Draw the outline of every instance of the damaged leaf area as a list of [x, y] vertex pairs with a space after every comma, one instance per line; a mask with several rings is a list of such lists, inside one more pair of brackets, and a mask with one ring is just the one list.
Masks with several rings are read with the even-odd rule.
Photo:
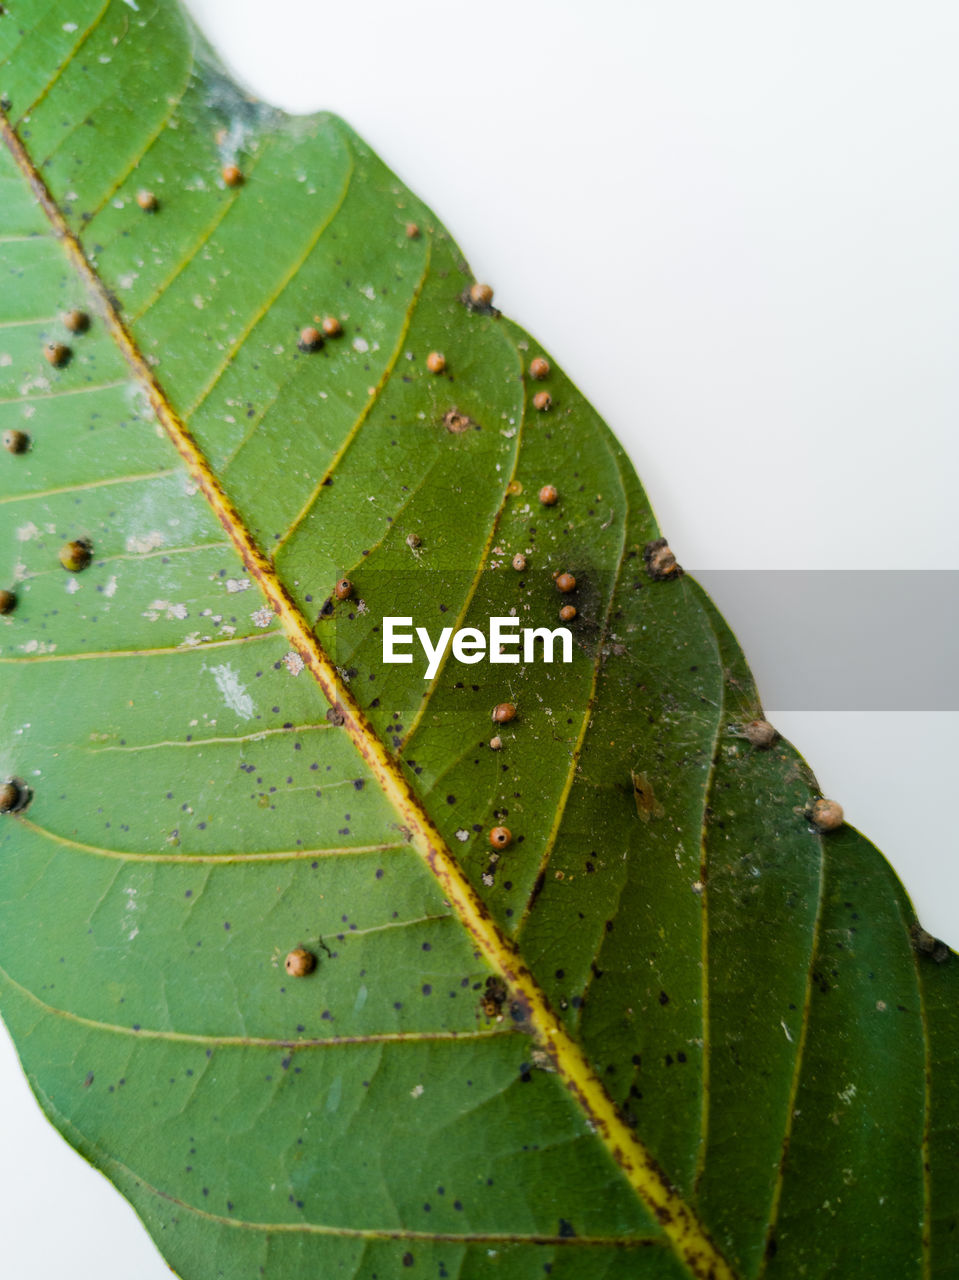
[[[290, 119], [233, 87], [176, 3], [152, 2], [15, 0], [0, 9], [0, 434], [0, 1005], [39, 1103], [64, 1136], [129, 1199], [178, 1275], [313, 1280], [318, 1276], [601, 1279], [956, 1275], [959, 1025], [956, 957], [922, 928], [889, 865], [822, 797], [806, 764], [767, 722], [739, 648], [708, 599], [676, 562], [622, 448], [555, 361], [501, 313], [435, 216], [333, 115]], [[381, 660], [384, 618], [485, 632], [492, 616], [573, 632], [571, 661], [442, 661], [435, 677]]]

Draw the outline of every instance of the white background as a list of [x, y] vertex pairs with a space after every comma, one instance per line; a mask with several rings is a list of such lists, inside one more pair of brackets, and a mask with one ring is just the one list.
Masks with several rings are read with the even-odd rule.
[[[447, 223], [502, 308], [536, 334], [598, 406], [628, 448], [680, 560], [695, 568], [959, 568], [959, 526], [955, 517], [959, 258], [959, 176], [956, 161], [958, 7], [949, 2], [591, 0], [445, 1], [194, 0], [192, 8], [226, 59], [258, 94], [292, 110], [332, 109], [348, 120]], [[769, 708], [770, 717], [809, 756], [823, 787], [892, 859], [931, 930], [959, 946], [959, 879], [955, 858], [956, 714], [793, 714]], [[38, 1113], [1, 1033], [0, 1264], [15, 1280], [162, 1280], [170, 1274], [121, 1198], [66, 1147]], [[749, 654], [749, 623], [739, 622], [740, 639]]]

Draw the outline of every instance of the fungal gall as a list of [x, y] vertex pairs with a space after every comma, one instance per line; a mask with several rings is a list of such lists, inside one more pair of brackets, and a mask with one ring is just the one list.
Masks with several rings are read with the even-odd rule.
[[137, 194], [136, 199], [137, 203], [142, 210], [146, 212], [156, 212], [159, 202], [154, 192], [142, 188]]
[[92, 545], [88, 539], [76, 539], [63, 544], [59, 552], [59, 561], [63, 568], [74, 573], [82, 571], [88, 567], [92, 559]]
[[758, 719], [745, 724], [741, 731], [743, 736], [754, 746], [761, 749], [769, 748], [778, 737], [778, 732], [772, 724], [763, 719]]
[[22, 454], [27, 450], [29, 443], [29, 436], [25, 432], [15, 429], [10, 429], [3, 432], [3, 446], [6, 451], [13, 454]]
[[499, 1017], [508, 994], [505, 982], [499, 976], [491, 975], [486, 980], [484, 991], [480, 1001], [480, 1006], [485, 1016], [490, 1019]]
[[548, 391], [543, 390], [536, 393], [533, 398], [533, 405], [536, 410], [542, 412], [549, 410], [552, 406], [552, 399]]
[[504, 702], [496, 706], [492, 713], [492, 718], [494, 722], [499, 724], [508, 723], [515, 719], [517, 712], [516, 706], [510, 702]]
[[350, 579], [345, 577], [337, 581], [334, 589], [334, 593], [337, 599], [342, 601], [350, 598], [353, 593], [353, 585]]
[[550, 366], [547, 360], [542, 357], [536, 357], [530, 362], [529, 369], [529, 374], [532, 379], [539, 381], [543, 380], [550, 374]]
[[456, 408], [452, 408], [446, 412], [443, 418], [443, 423], [450, 432], [454, 434], [461, 434], [471, 429], [475, 424], [470, 417], [462, 413]]
[[323, 336], [320, 330], [314, 326], [305, 326], [300, 332], [297, 345], [300, 351], [308, 353], [313, 352], [319, 349], [323, 346]]
[[67, 363], [71, 355], [71, 350], [67, 345], [57, 342], [50, 342], [44, 345], [44, 357], [53, 367], [61, 367]]
[[914, 950], [921, 955], [926, 955], [939, 964], [945, 963], [949, 958], [951, 953], [948, 945], [924, 929], [917, 921], [910, 927], [910, 936]]
[[545, 506], [552, 506], [557, 503], [559, 495], [556, 487], [551, 484], [547, 484], [540, 489], [538, 497], [541, 504]]
[[332, 315], [328, 315], [322, 319], [322, 330], [324, 335], [331, 338], [340, 336], [342, 333], [342, 325], [338, 318]]
[[17, 598], [14, 592], [4, 589], [0, 589], [0, 616], [8, 615], [16, 608]]
[[655, 581], [659, 581], [681, 576], [683, 572], [669, 546], [665, 538], [660, 538], [647, 544], [643, 552], [643, 557], [649, 577]]
[[426, 366], [429, 372], [435, 374], [441, 374], [446, 368], [446, 360], [444, 355], [437, 351], [431, 351], [426, 358]]
[[575, 619], [578, 611], [575, 606], [569, 604], [562, 607], [559, 612], [560, 621], [569, 622]]
[[492, 828], [489, 834], [489, 842], [492, 848], [496, 850], [501, 850], [510, 846], [513, 838], [509, 829], [504, 826], [497, 826]]
[[821, 797], [813, 802], [807, 809], [806, 814], [809, 820], [817, 830], [824, 833], [838, 829], [844, 822], [843, 808], [835, 801]]
[[576, 586], [576, 580], [574, 576], [568, 572], [558, 573], [555, 579], [555, 585], [560, 592], [566, 594], [573, 591]]
[[511, 563], [514, 570], [521, 572], [527, 568], [527, 558], [521, 553], [517, 553], [512, 559]]
[[29, 803], [32, 797], [32, 792], [22, 781], [16, 778], [10, 778], [0, 784], [0, 814], [12, 814], [22, 811]]
[[90, 328], [90, 317], [88, 313], [79, 309], [73, 309], [63, 314], [63, 322], [68, 331], [75, 333], [84, 333]]
[[476, 307], [490, 307], [494, 294], [491, 285], [484, 283], [476, 282], [470, 287], [469, 294], [469, 298], [472, 305]]
[[289, 952], [284, 963], [285, 971], [292, 977], [301, 977], [306, 976], [313, 972], [317, 963], [316, 957], [313, 953], [302, 947], [298, 947]]
[[221, 177], [226, 186], [230, 188], [234, 188], [243, 184], [244, 180], [244, 176], [241, 170], [236, 164], [231, 163], [225, 165], [221, 171]]

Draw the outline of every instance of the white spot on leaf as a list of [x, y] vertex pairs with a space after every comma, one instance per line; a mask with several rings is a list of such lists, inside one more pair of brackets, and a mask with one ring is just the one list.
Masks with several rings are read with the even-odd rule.
[[153, 601], [141, 615], [153, 623], [161, 618], [169, 620], [185, 620], [189, 615], [187, 607], [184, 603], [175, 603], [162, 599], [158, 599]]
[[295, 651], [290, 651], [282, 657], [284, 663], [291, 675], [296, 676], [304, 669], [304, 662], [301, 656]]
[[162, 531], [155, 530], [141, 536], [132, 535], [127, 538], [125, 544], [127, 552], [133, 554], [146, 554], [163, 546], [165, 542], [165, 536]]
[[254, 710], [253, 700], [241, 682], [238, 675], [228, 663], [219, 666], [210, 668], [211, 672], [228, 708], [234, 711], [241, 719], [248, 720], [253, 718]]

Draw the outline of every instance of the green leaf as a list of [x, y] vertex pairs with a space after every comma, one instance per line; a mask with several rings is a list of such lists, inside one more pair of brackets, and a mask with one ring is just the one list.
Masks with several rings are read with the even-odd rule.
[[[18, 599], [2, 621], [0, 774], [17, 780], [0, 828], [0, 1001], [35, 1093], [55, 1125], [126, 1195], [181, 1276], [433, 1275], [530, 1277], [939, 1276], [956, 1274], [957, 972], [948, 950], [916, 931], [910, 902], [880, 855], [848, 826], [823, 835], [804, 816], [819, 790], [789, 745], [754, 746], [743, 730], [762, 710], [736, 642], [691, 579], [646, 564], [660, 531], [622, 449], [559, 368], [532, 379], [538, 345], [491, 307], [468, 302], [472, 277], [443, 227], [337, 118], [290, 119], [248, 100], [226, 78], [176, 5], [75, 0], [70, 17], [38, 0], [0, 18], [6, 149], [0, 152], [2, 299], [0, 429], [27, 433], [29, 449], [3, 455], [0, 569]], [[383, 665], [383, 618], [485, 629], [492, 614], [555, 626], [558, 572], [576, 574], [573, 663], [461, 666]], [[317, 350], [300, 350], [300, 332], [330, 315], [343, 329]], [[63, 543], [89, 541], [93, 563], [72, 575], [58, 561]], [[300, 946], [318, 958], [309, 977], [287, 977], [283, 958]], [[88, 331], [68, 334], [60, 317], [78, 306], [92, 317]], [[494, 729], [491, 708], [509, 700], [519, 715]], [[497, 824], [513, 834], [497, 858], [487, 836]], [[71, 348], [59, 366], [43, 359], [49, 342]]]

